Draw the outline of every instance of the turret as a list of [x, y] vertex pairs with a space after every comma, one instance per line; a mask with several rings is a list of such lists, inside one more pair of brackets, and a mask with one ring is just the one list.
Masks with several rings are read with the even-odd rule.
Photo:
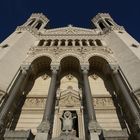
[[49, 19], [41, 13], [36, 13], [32, 14], [25, 24], [21, 25], [24, 26], [29, 26], [33, 28], [37, 28], [35, 29], [39, 30], [44, 28], [48, 25]]
[[110, 29], [117, 27], [119, 30], [121, 26], [118, 25], [111, 17], [108, 13], [100, 13], [96, 15], [92, 20], [92, 21], [96, 28], [100, 30], [102, 32], [104, 32]]

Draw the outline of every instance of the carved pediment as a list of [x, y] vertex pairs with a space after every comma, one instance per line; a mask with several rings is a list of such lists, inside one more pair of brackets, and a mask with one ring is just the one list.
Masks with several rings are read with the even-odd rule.
[[76, 107], [81, 105], [80, 96], [70, 91], [69, 92], [61, 94], [59, 102], [59, 106], [64, 107]]
[[79, 35], [77, 34], [81, 35], [85, 34], [89, 34], [94, 35], [92, 34], [97, 34], [97, 31], [94, 29], [88, 29], [76, 27], [74, 27], [71, 25], [70, 25], [67, 27], [58, 28], [54, 29], [44, 30], [41, 32], [45, 35]]

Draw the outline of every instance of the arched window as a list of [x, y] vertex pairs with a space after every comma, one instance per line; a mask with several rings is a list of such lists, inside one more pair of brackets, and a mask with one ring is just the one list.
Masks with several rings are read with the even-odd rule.
[[40, 29], [40, 27], [41, 27], [43, 22], [42, 21], [38, 21], [35, 27], [36, 29]]
[[102, 42], [98, 39], [94, 40], [97, 42], [95, 43], [99, 46], [102, 46]]
[[80, 46], [79, 40], [77, 38], [75, 41], [75, 46]]
[[39, 44], [37, 45], [39, 46], [43, 46], [45, 42], [45, 40], [40, 40]]
[[95, 46], [95, 45], [92, 39], [89, 39], [91, 40], [87, 40], [89, 41], [89, 45], [91, 46]]
[[101, 21], [98, 22], [98, 23], [101, 29], [104, 30], [106, 28], [103, 22]]
[[52, 41], [53, 40], [47, 40], [46, 45], [46, 46], [50, 46]]
[[87, 43], [85, 39], [82, 40], [82, 45], [85, 46], [87, 46]]
[[65, 41], [67, 41], [63, 39], [62, 41], [61, 39], [61, 44], [59, 45], [64, 46], [65, 46]]
[[68, 46], [72, 46], [73, 44], [72, 45], [72, 40], [68, 40]]
[[58, 46], [58, 44], [59, 40], [54, 40], [53, 46]]
[[31, 26], [35, 21], [35, 19], [32, 19], [28, 25], [29, 26]]
[[6, 48], [10, 46], [7, 44], [5, 44], [0, 47], [2, 48]]
[[109, 24], [107, 25], [113, 26], [113, 25], [110, 19], [105, 19], [105, 21]]

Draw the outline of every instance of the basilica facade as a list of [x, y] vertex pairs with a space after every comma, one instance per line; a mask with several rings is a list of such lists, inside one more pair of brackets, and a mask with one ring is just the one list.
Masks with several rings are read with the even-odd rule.
[[49, 20], [45, 15], [37, 13], [32, 15], [23, 25], [17, 27], [15, 31], [6, 39], [0, 44], [0, 140], [140, 140], [140, 44], [131, 36], [127, 33], [125, 29], [114, 21], [108, 13], [98, 13], [92, 20], [92, 24], [96, 27], [89, 29], [71, 26], [52, 29], [48, 26]]

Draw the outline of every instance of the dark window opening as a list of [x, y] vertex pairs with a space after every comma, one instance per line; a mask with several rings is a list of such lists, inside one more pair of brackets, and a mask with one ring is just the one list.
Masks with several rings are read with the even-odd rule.
[[54, 40], [54, 42], [53, 46], [58, 46], [58, 41], [60, 40]]
[[100, 46], [102, 46], [102, 42], [101, 41], [97, 39], [98, 40], [95, 40], [97, 45]]
[[80, 46], [79, 40], [75, 40], [75, 46]]
[[2, 44], [1, 48], [6, 48], [10, 46], [7, 44], [3, 45]]
[[38, 22], [35, 28], [38, 29], [40, 29], [41, 25], [42, 27], [42, 22]]
[[53, 40], [47, 40], [46, 45], [46, 46], [50, 46], [52, 41]]
[[95, 46], [94, 42], [92, 41], [94, 40], [88, 40], [89, 42], [90, 47], [91, 46]]
[[100, 28], [103, 30], [106, 28], [104, 24], [100, 21], [99, 24]]
[[68, 40], [68, 46], [72, 46], [73, 44], [72, 45], [72, 40]]
[[30, 26], [35, 22], [35, 19], [31, 20], [31, 22], [27, 25]]
[[18, 31], [20, 32], [17, 32], [17, 34], [21, 34], [23, 32]]
[[67, 40], [61, 40], [61, 44], [59, 45], [64, 46], [65, 46], [65, 41]]
[[122, 33], [124, 32], [120, 31], [117, 33], [124, 34]]
[[86, 40], [82, 40], [82, 44], [83, 46], [87, 46], [87, 44]]
[[140, 47], [138, 45], [134, 44], [132, 44], [132, 47], [136, 48]]
[[39, 44], [37, 45], [39, 46], [43, 46], [45, 41], [46, 40], [40, 40]]
[[108, 19], [105, 19], [106, 22], [111, 26], [113, 26], [112, 22]]

